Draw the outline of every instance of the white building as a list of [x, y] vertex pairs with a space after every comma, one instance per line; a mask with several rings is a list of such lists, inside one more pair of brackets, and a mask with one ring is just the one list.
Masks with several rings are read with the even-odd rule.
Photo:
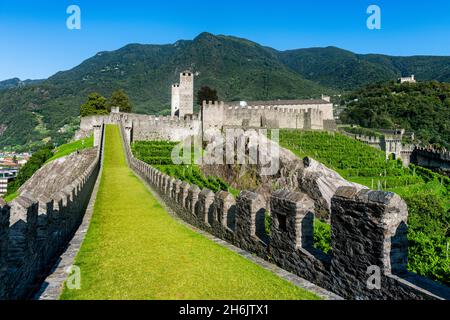
[[412, 76], [404, 77], [399, 78], [399, 82], [402, 83], [416, 83], [416, 80], [414, 75], [410, 75]]
[[17, 170], [0, 170], [0, 197], [4, 196], [6, 194], [7, 190], [8, 183], [13, 180], [16, 176], [17, 174]]

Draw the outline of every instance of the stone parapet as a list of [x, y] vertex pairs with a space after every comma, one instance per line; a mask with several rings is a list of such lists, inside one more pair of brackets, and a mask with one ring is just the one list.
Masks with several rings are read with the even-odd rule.
[[[37, 183], [33, 187], [34, 175], [29, 184], [23, 186], [18, 198], [7, 204], [0, 198], [0, 299], [26, 299], [31, 297], [49, 271], [72, 237], [81, 222], [87, 206], [99, 172], [103, 147], [103, 130], [102, 130], [101, 144], [97, 149], [95, 157], [84, 168], [78, 175], [68, 178], [64, 175], [72, 170], [65, 170], [64, 166], [72, 166], [73, 162], [58, 159], [60, 163], [51, 163], [47, 166], [62, 169], [58, 174], [59, 180], [54, 182], [52, 186], [48, 185], [45, 192], [40, 190], [41, 186]], [[59, 183], [61, 189], [57, 191], [53, 186]], [[46, 171], [45, 166], [41, 172], [36, 175]]]

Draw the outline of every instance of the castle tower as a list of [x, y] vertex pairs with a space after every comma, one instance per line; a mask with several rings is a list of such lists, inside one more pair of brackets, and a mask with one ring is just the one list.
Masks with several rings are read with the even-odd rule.
[[172, 116], [178, 116], [181, 118], [189, 114], [193, 114], [194, 96], [194, 74], [189, 71], [185, 71], [180, 74], [180, 84], [172, 86]]
[[179, 91], [180, 99], [180, 118], [187, 114], [193, 114], [194, 94], [194, 75], [190, 71], [186, 71], [180, 74], [180, 87]]
[[179, 84], [176, 84], [172, 85], [171, 111], [171, 115], [174, 116], [179, 116], [180, 101], [179, 88], [180, 87]]

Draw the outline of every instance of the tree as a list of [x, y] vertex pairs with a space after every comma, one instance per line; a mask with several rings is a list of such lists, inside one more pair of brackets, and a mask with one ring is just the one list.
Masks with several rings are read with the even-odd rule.
[[128, 112], [128, 113], [132, 111], [132, 106], [128, 96], [127, 95], [124, 91], [124, 90], [120, 89], [113, 92], [108, 102], [107, 107], [108, 111], [111, 111], [111, 108], [115, 107], [119, 107], [121, 112]]
[[216, 101], [220, 100], [218, 98], [217, 91], [207, 86], [202, 86], [198, 92], [197, 93], [197, 101], [198, 105], [202, 106], [204, 100], [205, 101]]
[[81, 106], [80, 111], [80, 115], [83, 117], [91, 115], [97, 115], [108, 114], [107, 106], [106, 102], [107, 102], [106, 98], [97, 93], [91, 93], [88, 97], [88, 101]]

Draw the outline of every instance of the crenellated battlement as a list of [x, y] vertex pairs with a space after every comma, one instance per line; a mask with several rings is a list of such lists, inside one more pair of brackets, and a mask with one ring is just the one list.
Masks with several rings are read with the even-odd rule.
[[193, 136], [199, 137], [201, 132], [201, 121], [196, 114], [187, 115], [182, 118], [175, 116], [164, 116], [121, 113], [116, 113], [108, 115], [83, 117], [81, 121], [80, 132], [75, 136], [79, 138], [87, 136], [92, 132], [94, 128], [106, 124], [128, 124], [130, 131], [130, 140], [160, 140], [183, 141], [186, 137]]
[[418, 146], [413, 149], [418, 151], [417, 152], [425, 153], [429, 155], [431, 157], [440, 158], [438, 159], [446, 160], [450, 161], [450, 151], [446, 150], [447, 149], [441, 150], [436, 150], [432, 148], [421, 147]]
[[386, 152], [386, 159], [394, 155], [395, 159], [401, 159], [404, 165], [407, 166], [411, 163], [432, 169], [437, 169], [450, 170], [450, 152], [447, 150], [436, 150], [431, 147], [422, 147], [412, 143], [404, 143], [402, 138], [406, 135], [413, 139], [414, 135], [415, 134], [406, 132], [404, 129], [398, 129], [394, 130], [378, 130], [384, 135], [380, 137], [349, 133], [345, 131], [341, 131], [342, 134], [378, 149]]
[[448, 171], [450, 171], [450, 154], [447, 150], [439, 151], [432, 148], [415, 147], [414, 149], [409, 152], [411, 162], [417, 165], [431, 169], [438, 169]]
[[[268, 105], [263, 102], [255, 102], [250, 105], [244, 104], [238, 105], [221, 101], [203, 101], [202, 111], [197, 115], [190, 111], [191, 97], [186, 93], [182, 93], [182, 83], [172, 85], [172, 116], [163, 116], [123, 113], [116, 111], [108, 115], [90, 116], [81, 118], [80, 130], [76, 134], [77, 139], [88, 136], [96, 125], [107, 124], [132, 123], [133, 127], [132, 140], [169, 140], [180, 141], [189, 136], [201, 137], [202, 132], [212, 128], [221, 130], [228, 127], [282, 129], [322, 130], [326, 129], [332, 131], [336, 130], [336, 124], [330, 115], [330, 105], [323, 100], [287, 101], [273, 101], [273, 105]], [[185, 71], [185, 76], [180, 77], [189, 82], [188, 86], [193, 85], [187, 80], [194, 76]]]
[[152, 116], [140, 117], [132, 120], [132, 140], [161, 140], [182, 141], [189, 136], [200, 136], [201, 128], [201, 124], [196, 115], [189, 115], [182, 118], [167, 116]]
[[[156, 190], [167, 205], [183, 219], [189, 223], [264, 259], [270, 260], [286, 270], [294, 273], [330, 291], [349, 299], [450, 299], [450, 288], [406, 271], [408, 246], [407, 237], [407, 206], [399, 196], [390, 192], [374, 191], [366, 189], [360, 190], [353, 187], [340, 187], [333, 196], [331, 202], [331, 228], [332, 232], [331, 253], [327, 254], [313, 247], [314, 231], [314, 201], [307, 194], [285, 190], [278, 190], [271, 195], [269, 208], [264, 199], [256, 193], [249, 191], [242, 191], [236, 199], [224, 190], [217, 193], [181, 181], [168, 176], [133, 156], [128, 141], [124, 139], [127, 160], [131, 168]], [[379, 269], [380, 287], [373, 288], [370, 276]], [[269, 211], [271, 218], [270, 234], [265, 232], [265, 218]], [[222, 107], [216, 104], [207, 107]], [[125, 138], [123, 126], [121, 135]]]
[[[76, 167], [82, 161], [77, 154], [73, 154], [63, 161], [58, 162], [59, 159], [47, 165], [57, 170], [58, 182], [54, 184], [59, 186], [58, 190], [46, 188], [46, 192], [41, 192], [42, 186], [36, 185], [36, 177], [41, 172], [45, 174], [46, 167], [42, 168], [21, 189], [19, 197], [7, 204], [0, 198], [0, 299], [23, 299], [30, 298], [42, 279], [50, 269], [62, 252], [81, 222], [90, 199], [100, 168], [103, 144], [97, 150], [94, 157], [88, 157], [89, 162], [85, 164], [84, 171]], [[48, 182], [56, 177], [48, 177], [43, 183]], [[72, 174], [76, 172], [76, 177]]]
[[229, 105], [225, 102], [211, 101], [203, 101], [203, 108], [202, 119], [205, 129], [213, 128], [218, 129], [222, 129], [225, 127], [256, 127], [271, 128], [275, 129], [282, 128], [313, 130], [324, 130], [323, 111], [316, 108], [301, 109], [290, 107], [285, 107], [281, 105], [265, 106], [267, 105]]

